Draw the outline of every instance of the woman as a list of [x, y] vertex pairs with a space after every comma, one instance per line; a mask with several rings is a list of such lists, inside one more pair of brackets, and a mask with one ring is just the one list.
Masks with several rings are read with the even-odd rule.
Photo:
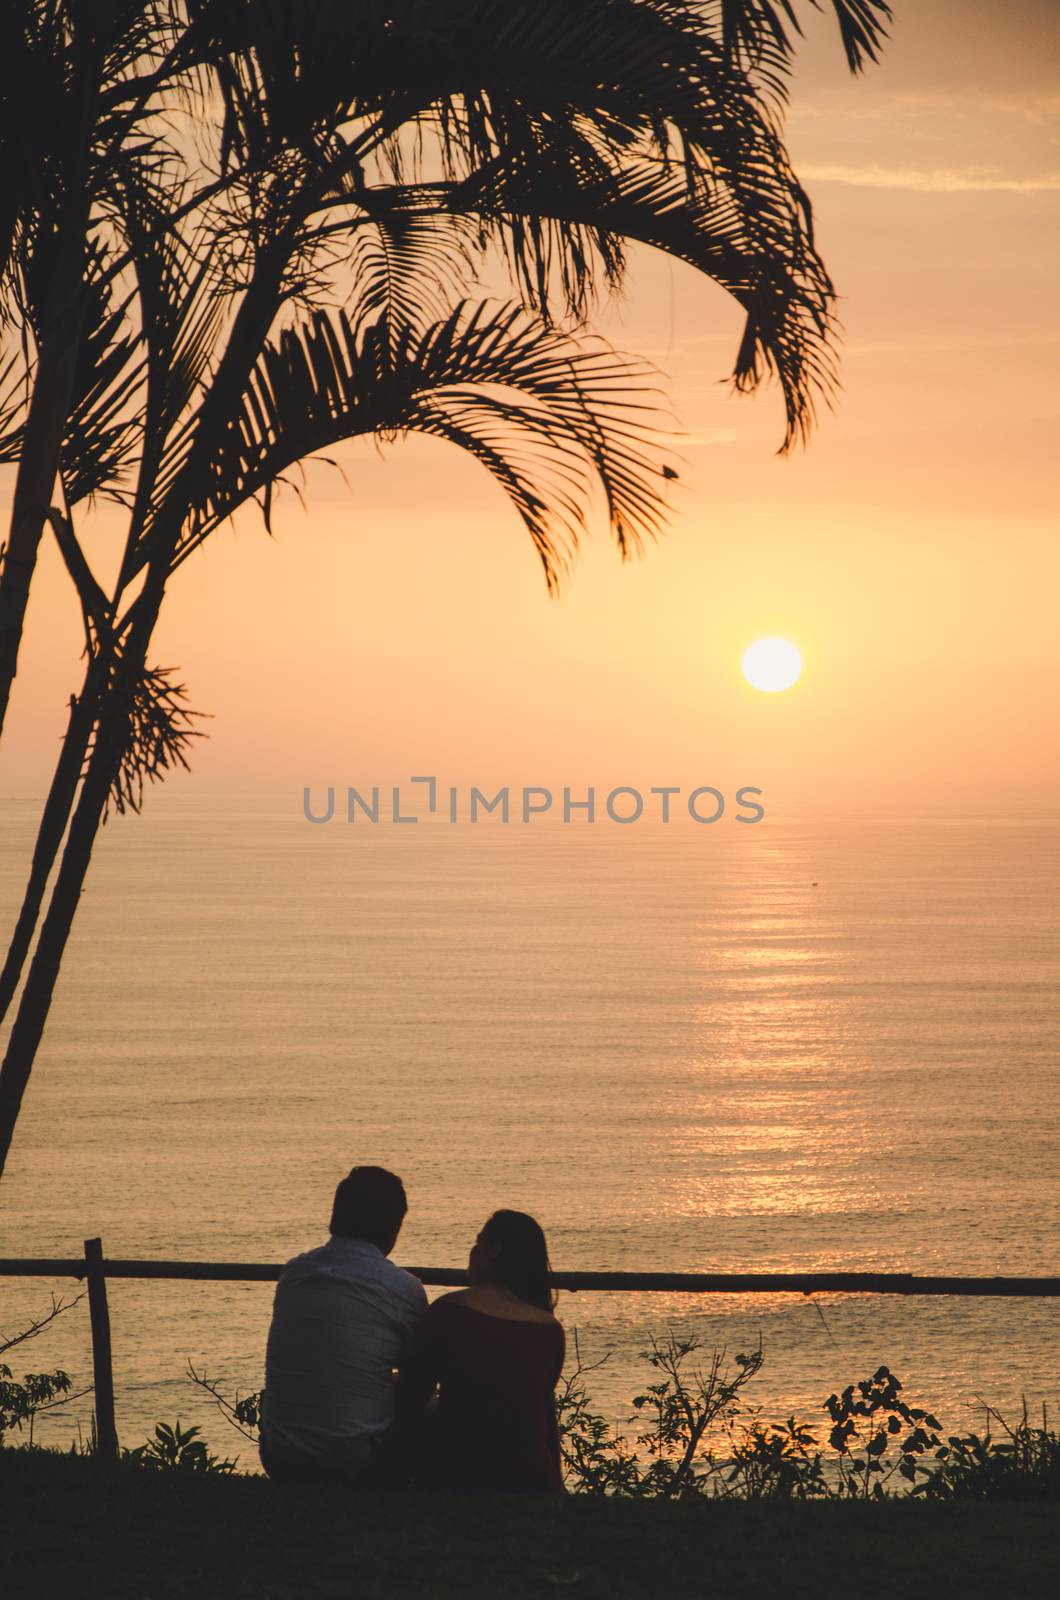
[[553, 1394], [564, 1362], [564, 1333], [554, 1314], [546, 1242], [538, 1222], [524, 1213], [502, 1209], [493, 1214], [481, 1230], [469, 1255], [468, 1288], [442, 1296], [431, 1305], [418, 1328], [403, 1384], [411, 1396], [423, 1400], [438, 1386], [439, 1396], [421, 1481], [429, 1488], [516, 1492], [563, 1491]]

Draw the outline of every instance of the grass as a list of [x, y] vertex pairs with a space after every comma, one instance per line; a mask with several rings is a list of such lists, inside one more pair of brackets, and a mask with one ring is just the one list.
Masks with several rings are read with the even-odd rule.
[[210, 1600], [302, 1600], [302, 1596], [368, 1600], [520, 1600], [566, 1594], [577, 1600], [681, 1596], [725, 1600], [857, 1594], [859, 1600], [934, 1593], [1011, 1598], [1060, 1591], [1060, 1512], [1055, 1506], [984, 1504], [678, 1504], [575, 1499], [355, 1496], [335, 1490], [280, 1489], [259, 1478], [166, 1475], [42, 1452], [0, 1450], [0, 1501], [5, 1511], [1, 1587], [6, 1600], [50, 1600], [53, 1595], [89, 1600]]

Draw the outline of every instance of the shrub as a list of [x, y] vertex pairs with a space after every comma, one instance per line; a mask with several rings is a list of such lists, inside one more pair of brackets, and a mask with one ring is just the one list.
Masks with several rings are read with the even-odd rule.
[[903, 1385], [884, 1365], [870, 1378], [847, 1387], [840, 1396], [832, 1395], [824, 1403], [833, 1423], [828, 1442], [837, 1455], [839, 1494], [855, 1498], [884, 1497], [886, 1483], [897, 1473], [912, 1485], [918, 1476], [932, 1471], [920, 1460], [927, 1452], [945, 1450], [939, 1435], [943, 1424], [922, 1408], [912, 1408], [899, 1398]]
[[[1060, 1501], [1060, 1438], [1048, 1428], [1044, 1408], [1041, 1428], [1030, 1425], [1025, 1400], [1021, 1420], [1011, 1428], [995, 1410], [987, 1408], [988, 1427], [983, 1436], [949, 1437], [946, 1449], [938, 1451], [940, 1466], [915, 1488], [917, 1493], [932, 1499], [964, 1499], [1010, 1501]], [[991, 1418], [1001, 1426], [1002, 1438], [994, 1438], [988, 1429]]]
[[643, 1354], [660, 1378], [632, 1402], [638, 1416], [651, 1411], [655, 1426], [628, 1439], [594, 1409], [584, 1379], [604, 1363], [583, 1366], [577, 1344], [577, 1366], [557, 1397], [561, 1444], [569, 1489], [575, 1493], [639, 1496], [775, 1499], [838, 1498], [876, 1500], [911, 1493], [928, 1497], [1056, 1501], [1060, 1496], [1060, 1440], [1043, 1419], [1041, 1428], [1029, 1426], [1026, 1410], [1014, 1429], [988, 1407], [988, 1415], [1001, 1425], [1002, 1436], [944, 1436], [941, 1421], [929, 1411], [906, 1403], [900, 1381], [886, 1366], [823, 1402], [831, 1425], [823, 1445], [810, 1425], [790, 1417], [782, 1424], [768, 1424], [741, 1411], [741, 1390], [762, 1366], [761, 1352], [735, 1358], [735, 1374], [724, 1367], [724, 1352], [715, 1353], [708, 1369], [687, 1365], [699, 1346], [672, 1336]]
[[752, 1499], [804, 1499], [826, 1496], [831, 1492], [822, 1467], [822, 1458], [815, 1435], [806, 1424], [797, 1423], [793, 1416], [783, 1424], [762, 1425], [757, 1422], [745, 1427], [741, 1438], [733, 1438], [730, 1470], [724, 1479], [723, 1495]]
[[576, 1367], [557, 1394], [557, 1417], [561, 1451], [569, 1490], [574, 1493], [636, 1497], [682, 1498], [710, 1492], [721, 1470], [707, 1447], [713, 1429], [731, 1425], [738, 1411], [741, 1391], [762, 1367], [762, 1350], [733, 1357], [733, 1369], [726, 1366], [725, 1351], [715, 1351], [708, 1366], [686, 1365], [700, 1347], [696, 1339], [680, 1339], [670, 1332], [664, 1342], [653, 1341], [651, 1349], [640, 1354], [653, 1370], [655, 1381], [631, 1401], [635, 1411], [628, 1421], [639, 1424], [641, 1431], [629, 1438], [619, 1433], [593, 1408], [585, 1387], [585, 1377], [605, 1362], [584, 1366], [575, 1334]]
[[28, 1423], [28, 1439], [32, 1445], [34, 1419], [38, 1413], [54, 1403], [62, 1403], [61, 1397], [70, 1398], [71, 1380], [66, 1371], [58, 1370], [51, 1373], [25, 1373], [21, 1382], [14, 1380], [10, 1367], [0, 1362], [0, 1448], [4, 1443], [6, 1434], [12, 1431], [20, 1431]]
[[[32, 1447], [35, 1418], [39, 1413], [79, 1398], [90, 1392], [90, 1388], [72, 1394], [70, 1376], [60, 1368], [50, 1373], [24, 1373], [21, 1382], [15, 1380], [11, 1368], [0, 1361], [0, 1448], [4, 1445], [6, 1433], [20, 1432], [27, 1424], [28, 1442]], [[69, 1301], [53, 1296], [49, 1311], [18, 1333], [0, 1342], [0, 1355], [5, 1355], [13, 1349], [35, 1338], [54, 1321], [79, 1303], [85, 1297], [84, 1291]]]
[[230, 1474], [235, 1470], [236, 1461], [227, 1458], [223, 1459], [211, 1454], [196, 1425], [183, 1430], [179, 1421], [172, 1427], [164, 1423], [157, 1423], [152, 1437], [141, 1446], [121, 1451], [122, 1462], [155, 1471]]
[[[574, 1332], [575, 1367], [556, 1392], [557, 1426], [567, 1488], [573, 1494], [635, 1498], [847, 1499], [878, 1500], [908, 1493], [929, 1499], [1060, 1500], [1060, 1440], [1043, 1412], [1041, 1427], [1030, 1425], [1025, 1403], [1021, 1420], [1012, 1428], [989, 1406], [984, 1433], [945, 1437], [938, 1417], [903, 1400], [903, 1385], [886, 1365], [823, 1402], [829, 1425], [823, 1440], [809, 1423], [790, 1417], [782, 1423], [769, 1423], [744, 1405], [744, 1389], [764, 1365], [762, 1351], [735, 1355], [729, 1365], [724, 1349], [699, 1362], [700, 1342], [671, 1333], [641, 1353], [654, 1379], [631, 1401], [633, 1432], [625, 1433], [594, 1407], [587, 1382], [610, 1358], [585, 1364]], [[213, 1455], [197, 1427], [184, 1428], [157, 1423], [152, 1439], [122, 1454], [122, 1461], [148, 1470], [232, 1474], [238, 1461]], [[73, 1398], [67, 1373], [27, 1374], [19, 1384], [0, 1363], [0, 1445], [5, 1431], [20, 1430], [38, 1411]], [[263, 1396], [259, 1390], [229, 1400], [217, 1382], [189, 1366], [189, 1374], [246, 1440], [257, 1441]]]

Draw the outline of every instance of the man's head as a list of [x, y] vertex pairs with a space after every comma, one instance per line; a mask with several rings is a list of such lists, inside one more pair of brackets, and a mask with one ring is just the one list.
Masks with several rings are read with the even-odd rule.
[[407, 1210], [406, 1194], [400, 1178], [383, 1168], [374, 1166], [357, 1166], [339, 1183], [335, 1195], [330, 1224], [331, 1234], [347, 1238], [373, 1242], [386, 1256], [393, 1250]]

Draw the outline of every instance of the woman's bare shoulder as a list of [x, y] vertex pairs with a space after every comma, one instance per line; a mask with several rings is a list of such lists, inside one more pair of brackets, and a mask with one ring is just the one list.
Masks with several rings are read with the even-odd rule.
[[439, 1308], [445, 1308], [454, 1304], [459, 1304], [468, 1301], [471, 1290], [467, 1288], [461, 1288], [444, 1293], [431, 1302], [429, 1309], [433, 1311]]
[[551, 1325], [561, 1329], [562, 1326], [558, 1319], [552, 1311], [539, 1307], [533, 1306], [528, 1308], [532, 1314], [532, 1320], [547, 1325]]
[[463, 1291], [461, 1301], [467, 1307], [504, 1321], [559, 1327], [558, 1322], [550, 1310], [522, 1300], [509, 1292], [489, 1284], [476, 1284]]

